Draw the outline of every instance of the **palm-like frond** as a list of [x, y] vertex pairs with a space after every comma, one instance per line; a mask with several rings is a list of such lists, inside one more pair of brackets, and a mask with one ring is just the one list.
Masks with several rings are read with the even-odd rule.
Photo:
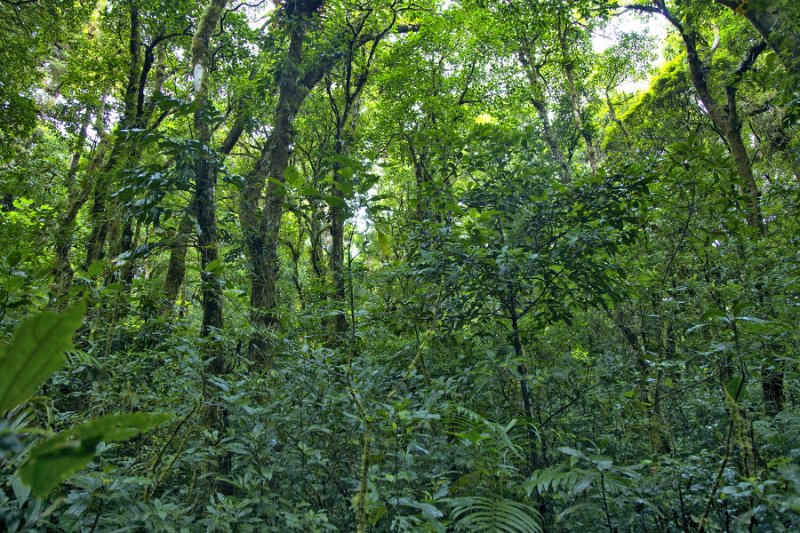
[[507, 533], [540, 533], [542, 529], [542, 517], [537, 510], [527, 505], [508, 499], [498, 500], [487, 497], [472, 496], [453, 499], [454, 508], [452, 514], [457, 531], [473, 531]]

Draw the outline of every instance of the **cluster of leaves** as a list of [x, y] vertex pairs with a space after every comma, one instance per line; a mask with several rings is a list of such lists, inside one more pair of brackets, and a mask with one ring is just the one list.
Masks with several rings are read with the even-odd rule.
[[[798, 354], [800, 203], [797, 75], [785, 50], [798, 45], [796, 27], [790, 0], [743, 2], [735, 12], [725, 1], [630, 2], [639, 13], [671, 15], [675, 32], [666, 38], [663, 64], [653, 70], [655, 40], [638, 32], [613, 35], [614, 44], [597, 52], [595, 40], [619, 14], [617, 3], [602, 1], [409, 2], [397, 0], [338, 0], [228, 3], [210, 35], [204, 108], [185, 75], [204, 41], [197, 31], [207, 11], [189, 0], [0, 1], [0, 291], [0, 467], [0, 530], [293, 531], [790, 531], [800, 529], [800, 428]], [[223, 320], [207, 325], [209, 295], [219, 290]], [[735, 160], [731, 142], [737, 127], [747, 158]], [[724, 102], [729, 123], [720, 123], [708, 96]], [[692, 37], [702, 69], [689, 69]], [[257, 307], [267, 293], [277, 302], [271, 310]], [[748, 163], [756, 191], [741, 178]], [[648, 89], [630, 88], [650, 74]]]

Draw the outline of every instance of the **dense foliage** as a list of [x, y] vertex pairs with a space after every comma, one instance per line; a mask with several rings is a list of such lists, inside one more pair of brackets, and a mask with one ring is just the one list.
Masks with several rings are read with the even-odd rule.
[[794, 0], [254, 0], [0, 0], [0, 517], [2, 531], [797, 531], [800, 527], [800, 218], [800, 5]]

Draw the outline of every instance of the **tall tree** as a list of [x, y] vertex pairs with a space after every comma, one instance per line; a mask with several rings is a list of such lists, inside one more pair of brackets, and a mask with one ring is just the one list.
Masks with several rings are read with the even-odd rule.
[[381, 27], [375, 29], [374, 14], [368, 10], [358, 14], [352, 21], [346, 13], [345, 25], [348, 29], [344, 51], [344, 56], [340, 62], [340, 72], [327, 80], [326, 88], [334, 121], [331, 200], [328, 207], [329, 212], [331, 243], [329, 258], [329, 270], [332, 280], [332, 298], [335, 312], [330, 325], [330, 334], [334, 344], [339, 344], [347, 331], [347, 320], [344, 308], [346, 291], [345, 274], [345, 222], [349, 215], [347, 201], [351, 198], [354, 187], [353, 178], [354, 169], [346, 164], [360, 103], [360, 98], [369, 78], [380, 43], [394, 27], [397, 19], [397, 11], [392, 9], [386, 22], [380, 21]]
[[[208, 336], [223, 328], [223, 301], [221, 281], [218, 274], [220, 267], [219, 256], [215, 191], [216, 183], [216, 165], [211, 148], [211, 136], [209, 90], [209, 48], [212, 36], [227, 4], [227, 0], [212, 0], [206, 8], [198, 24], [192, 43], [191, 63], [194, 83], [194, 103], [195, 107], [193, 123], [200, 148], [195, 157], [194, 167], [195, 189], [194, 207], [198, 228], [198, 247], [200, 252], [202, 275], [202, 294], [203, 316], [201, 330], [201, 336]], [[226, 368], [223, 353], [216, 351], [210, 369], [213, 374], [222, 374]]]
[[[330, 66], [331, 59], [318, 56], [311, 58], [304, 47], [309, 24], [322, 6], [322, 2], [296, 0], [284, 2], [281, 7], [281, 26], [288, 36], [288, 46], [282, 67], [277, 74], [278, 98], [269, 139], [264, 145], [255, 168], [247, 178], [240, 205], [240, 217], [251, 265], [251, 291], [250, 295], [251, 319], [255, 330], [249, 345], [250, 358], [268, 357], [266, 339], [279, 323], [277, 311], [278, 249], [280, 229], [283, 212], [285, 175], [289, 162], [293, 136], [292, 123], [300, 107], [310, 91], [316, 86]], [[261, 204], [261, 194], [265, 195], [263, 208]]]

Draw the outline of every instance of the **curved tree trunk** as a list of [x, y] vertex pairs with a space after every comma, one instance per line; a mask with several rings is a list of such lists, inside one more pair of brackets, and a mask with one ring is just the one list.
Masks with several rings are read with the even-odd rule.
[[[103, 164], [108, 144], [108, 140], [104, 137], [98, 144], [80, 187], [70, 191], [70, 196], [66, 210], [61, 218], [60, 225], [55, 236], [55, 248], [56, 262], [55, 275], [58, 286], [57, 293], [57, 300], [61, 300], [71, 286], [74, 273], [71, 265], [70, 256], [76, 220], [80, 210], [89, 199], [93, 186], [92, 177], [97, 175], [98, 171]], [[56, 304], [61, 306], [61, 301]]]
[[[680, 33], [685, 45], [691, 80], [712, 121], [730, 150], [740, 183], [747, 200], [746, 220], [749, 226], [755, 229], [762, 238], [766, 235], [766, 227], [764, 223], [760, 205], [761, 192], [754, 175], [751, 163], [742, 134], [742, 122], [737, 109], [737, 87], [744, 74], [753, 68], [758, 57], [767, 48], [767, 43], [759, 43], [750, 49], [730, 79], [726, 87], [726, 104], [722, 104], [711, 91], [707, 76], [707, 70], [698, 53], [697, 46], [697, 37], [691, 28], [687, 27], [662, 5], [661, 12]], [[784, 372], [779, 363], [773, 366], [762, 365], [762, 390], [768, 414], [774, 414], [782, 409], [784, 398]], [[766, 298], [767, 293], [761, 295]]]
[[571, 180], [571, 172], [567, 161], [556, 139], [556, 136], [552, 130], [548, 107], [545, 98], [544, 86], [545, 84], [540, 71], [540, 66], [532, 64], [530, 45], [524, 43], [521, 50], [518, 55], [520, 62], [524, 68], [532, 89], [537, 94], [531, 98], [531, 102], [536, 110], [542, 125], [542, 132], [546, 143], [554, 160], [559, 168], [561, 180], [562, 184], [568, 184]]
[[796, 79], [800, 76], [800, 3], [795, 0], [715, 0], [720, 4], [728, 7], [746, 18], [780, 59], [787, 71]]
[[[168, 313], [179, 293], [185, 279], [186, 267], [186, 256], [189, 242], [194, 232], [190, 216], [184, 216], [174, 240], [170, 248], [170, 256], [164, 284], [165, 296], [169, 304], [163, 311]], [[246, 127], [248, 116], [241, 108], [241, 102], [233, 123], [226, 137], [217, 151], [218, 155], [228, 155], [238, 142]], [[255, 79], [256, 70], [251, 71], [250, 80]]]
[[113, 147], [109, 158], [96, 179], [94, 201], [90, 217], [92, 228], [87, 248], [86, 267], [94, 261], [105, 257], [105, 246], [109, 238], [109, 225], [111, 217], [109, 213], [110, 188], [113, 171], [127, 160], [128, 143], [125, 137], [125, 131], [134, 126], [136, 117], [139, 86], [141, 54], [141, 37], [139, 17], [139, 10], [131, 4], [130, 12], [128, 74], [127, 81], [123, 95], [123, 111], [114, 136]]
[[[241, 205], [241, 218], [251, 265], [251, 319], [254, 330], [249, 347], [249, 357], [254, 360], [266, 355], [268, 333], [277, 327], [279, 320], [276, 308], [279, 268], [277, 250], [283, 210], [285, 174], [289, 162], [292, 133], [291, 125], [298, 106], [300, 64], [302, 60], [302, 48], [305, 31], [304, 20], [290, 20], [290, 41], [288, 54], [279, 83], [279, 97], [270, 139], [263, 151], [254, 173], [249, 177]], [[259, 211], [259, 202], [264, 181], [267, 181], [265, 206]]]
[[574, 61], [569, 55], [569, 45], [566, 39], [566, 29], [562, 27], [562, 21], [559, 17], [559, 39], [563, 64], [563, 68], [566, 80], [566, 86], [572, 110], [574, 123], [585, 143], [587, 159], [593, 174], [597, 171], [599, 161], [598, 152], [595, 146], [590, 125], [586, 123], [583, 117], [583, 111], [580, 101], [580, 97], [575, 79], [574, 68]]
[[70, 262], [69, 255], [72, 243], [72, 237], [75, 219], [80, 208], [88, 197], [89, 191], [84, 189], [89, 180], [85, 179], [81, 187], [76, 186], [78, 167], [83, 154], [91, 113], [88, 109], [81, 126], [66, 179], [67, 195], [67, 208], [60, 218], [59, 225], [54, 236], [55, 243], [54, 248], [55, 259], [54, 272], [54, 288], [53, 292], [58, 306], [60, 301], [70, 288], [74, 271]]
[[171, 245], [171, 252], [167, 272], [165, 277], [164, 288], [165, 299], [168, 302], [167, 309], [171, 309], [179, 293], [185, 277], [186, 267], [186, 256], [188, 243], [192, 230], [191, 218], [188, 216], [184, 216]]
[[[300, 79], [306, 19], [312, 15], [312, 11], [303, 11], [295, 4], [295, 9], [287, 13], [290, 37], [288, 54], [279, 78], [279, 95], [270, 139], [263, 149], [255, 170], [248, 178], [241, 201], [240, 217], [251, 265], [251, 293], [250, 297], [251, 321], [254, 330], [249, 344], [248, 353], [251, 360], [267, 357], [267, 339], [271, 331], [278, 327], [279, 321], [277, 310], [277, 283], [279, 274], [278, 247], [283, 208], [285, 173], [289, 163], [293, 118], [311, 87], [304, 87]], [[266, 185], [264, 209], [259, 208], [265, 181]]]
[[333, 176], [334, 182], [330, 195], [337, 200], [329, 205], [331, 245], [329, 259], [329, 268], [332, 282], [331, 299], [335, 313], [331, 318], [328, 326], [331, 343], [335, 346], [339, 344], [346, 334], [348, 327], [345, 309], [346, 295], [344, 272], [344, 259], [345, 255], [344, 236], [344, 228], [347, 215], [343, 189], [343, 180], [348, 179], [343, 175], [342, 166], [339, 160], [344, 154], [344, 134], [342, 125], [338, 124], [335, 139], [335, 160], [333, 166]]

